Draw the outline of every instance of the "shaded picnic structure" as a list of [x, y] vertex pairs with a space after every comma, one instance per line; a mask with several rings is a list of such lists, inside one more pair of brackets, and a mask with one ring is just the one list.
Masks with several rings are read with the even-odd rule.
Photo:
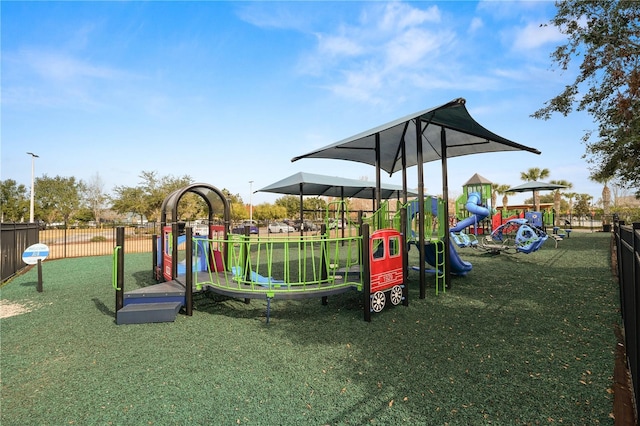
[[[400, 198], [405, 192], [404, 188], [400, 185], [386, 184], [360, 180], [302, 172], [299, 172], [256, 191], [257, 192], [266, 192], [300, 196], [300, 222], [304, 221], [303, 196], [319, 196], [336, 197], [342, 200], [346, 198], [354, 198], [371, 199], [373, 203], [372, 210], [376, 210], [376, 200], [378, 196], [382, 199]], [[406, 196], [417, 196], [417, 192], [407, 190]]]
[[[420, 217], [424, 217], [424, 163], [441, 160], [442, 194], [443, 199], [448, 200], [448, 180], [447, 159], [453, 157], [491, 152], [510, 151], [525, 151], [536, 154], [541, 154], [539, 150], [515, 142], [498, 135], [483, 127], [471, 117], [466, 107], [466, 99], [458, 98], [445, 104], [414, 113], [368, 130], [326, 146], [292, 158], [292, 162], [307, 158], [321, 158], [354, 161], [375, 166], [377, 191], [376, 205], [381, 206], [381, 171], [391, 174], [402, 171], [403, 203], [407, 203], [407, 169], [417, 165], [419, 211]], [[448, 221], [445, 221], [444, 243], [445, 279], [449, 287], [451, 276], [449, 250], [450, 242]], [[420, 298], [426, 297], [426, 268], [420, 267]], [[425, 228], [422, 220], [419, 224], [418, 240], [421, 247], [425, 245]], [[420, 265], [425, 266], [425, 250], [420, 250]], [[444, 203], [446, 217], [449, 217], [448, 203]]]
[[535, 211], [540, 211], [540, 203], [536, 201], [535, 193], [539, 191], [551, 191], [559, 189], [564, 189], [568, 186], [558, 184], [536, 181], [530, 181], [523, 184], [509, 188], [505, 192], [518, 192], [522, 193], [527, 192], [532, 192], [533, 202]]

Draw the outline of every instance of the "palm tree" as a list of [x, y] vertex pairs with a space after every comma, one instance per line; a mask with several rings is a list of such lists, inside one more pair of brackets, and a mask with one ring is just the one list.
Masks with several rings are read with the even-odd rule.
[[497, 186], [494, 189], [494, 190], [496, 194], [503, 195], [502, 202], [503, 212], [505, 212], [507, 208], [508, 202], [508, 196], [514, 194], [513, 192], [509, 192], [507, 191], [510, 187], [509, 185], [499, 184], [493, 184]]
[[491, 185], [492, 192], [491, 190], [491, 205], [492, 209], [495, 209], [497, 201], [497, 194], [498, 196], [497, 190], [499, 186], [499, 184], [493, 183]]
[[610, 209], [611, 199], [611, 192], [608, 186], [607, 187], [608, 181], [607, 179], [594, 179], [594, 181], [603, 184], [603, 189], [601, 194], [602, 198], [601, 197], [603, 208], [603, 224], [608, 224], [608, 217]]
[[[560, 204], [562, 195], [561, 192], [565, 189], [556, 189], [553, 194], [554, 198], [554, 211], [555, 213], [554, 218], [555, 226], [559, 226], [559, 222]], [[566, 186], [565, 190], [566, 189], [570, 189], [573, 187], [572, 183], [565, 180], [553, 180], [549, 183]]]
[[[525, 172], [521, 172], [521, 180], [529, 182], [530, 181], [536, 181], [547, 178], [550, 174], [550, 171], [546, 168], [542, 169], [535, 167], [534, 168], [530, 168]], [[538, 191], [533, 191], [533, 202], [535, 211], [539, 211]]]
[[577, 193], [573, 192], [565, 192], [567, 193], [562, 193], [561, 195], [568, 199], [569, 207], [569, 215], [571, 221], [572, 212], [573, 208], [573, 199], [577, 197], [578, 195]]

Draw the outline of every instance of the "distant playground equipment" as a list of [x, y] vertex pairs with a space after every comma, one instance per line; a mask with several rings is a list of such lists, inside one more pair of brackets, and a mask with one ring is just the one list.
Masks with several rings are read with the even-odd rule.
[[540, 248], [548, 238], [548, 235], [540, 228], [536, 226], [532, 222], [525, 218], [513, 218], [508, 221], [494, 230], [490, 235], [485, 237], [479, 247], [495, 254], [503, 252], [510, 253], [523, 253], [527, 254], [539, 250]]
[[[455, 235], [452, 235], [452, 240], [461, 247], [468, 247], [475, 244], [474, 243], [478, 234], [484, 234], [486, 229], [482, 220], [492, 212], [494, 208], [491, 204], [492, 182], [476, 173], [462, 186], [463, 194], [456, 199], [455, 206], [455, 213], [459, 221], [457, 225], [453, 226], [450, 230]], [[467, 221], [468, 217], [478, 215], [475, 222]], [[460, 235], [461, 246], [455, 237], [455, 236]], [[471, 210], [481, 209], [476, 214]], [[467, 233], [463, 233], [465, 228], [469, 228]], [[465, 222], [463, 226], [459, 226], [461, 222]], [[457, 230], [452, 231], [453, 227]]]
[[[523, 212], [521, 217], [511, 217], [505, 220], [501, 220], [500, 224], [496, 226], [490, 234], [486, 235], [480, 240], [474, 234], [465, 234], [463, 230], [470, 226], [478, 229], [478, 223], [490, 215], [489, 209], [480, 205], [480, 193], [471, 193], [468, 197], [466, 208], [472, 215], [456, 224], [456, 226], [450, 228], [452, 240], [460, 247], [467, 247], [483, 249], [493, 254], [506, 253], [531, 253], [537, 251], [548, 238], [548, 234], [543, 229], [543, 214], [539, 212]], [[563, 238], [562, 234], [552, 237], [556, 242]]]
[[[458, 247], [463, 248], [469, 247], [483, 249], [495, 254], [503, 252], [508, 253], [531, 253], [537, 251], [548, 238], [547, 234], [544, 230], [546, 225], [553, 222], [553, 212], [520, 212], [515, 216], [504, 218], [501, 211], [491, 216], [491, 232], [480, 240], [478, 236], [479, 230], [484, 234], [485, 229], [480, 223], [491, 215], [492, 207], [489, 203], [491, 196], [491, 181], [475, 173], [463, 186], [463, 195], [456, 200], [456, 216], [463, 216], [470, 212], [470, 216], [466, 217], [450, 228], [450, 238]], [[552, 237], [556, 243], [564, 237], [564, 232], [553, 232]], [[469, 232], [463, 232], [468, 228]]]
[[[123, 279], [124, 235], [117, 239], [114, 254], [114, 287], [116, 291], [116, 324], [126, 324], [174, 321], [179, 311], [192, 316], [194, 293], [209, 291], [230, 297], [244, 299], [247, 304], [251, 298], [267, 299], [267, 323], [270, 317], [271, 299], [289, 299], [320, 298], [325, 305], [329, 296], [355, 290], [363, 293], [364, 319], [370, 321], [372, 312], [379, 312], [388, 305], [408, 304], [408, 289], [404, 282], [404, 241], [401, 233], [392, 229], [379, 229], [370, 234], [368, 225], [361, 226], [359, 235], [342, 238], [329, 238], [326, 226], [318, 236], [288, 236], [284, 238], [263, 238], [256, 236], [230, 234], [229, 229], [229, 205], [221, 191], [209, 184], [194, 184], [171, 193], [163, 202], [161, 215], [162, 235], [155, 240], [153, 270], [155, 278], [163, 282], [124, 293]], [[178, 220], [177, 209], [181, 197], [188, 192], [200, 195], [209, 207], [209, 235], [194, 236], [192, 228], [183, 226]], [[214, 208], [222, 215], [223, 225], [212, 225]]]
[[472, 192], [467, 197], [465, 205], [465, 209], [472, 215], [460, 221], [449, 229], [451, 239], [460, 247], [473, 247], [478, 245], [478, 240], [476, 234], [468, 234], [464, 232], [464, 229], [471, 227], [475, 230], [477, 230], [480, 222], [490, 215], [490, 209], [482, 205], [482, 201], [481, 194], [477, 192]]

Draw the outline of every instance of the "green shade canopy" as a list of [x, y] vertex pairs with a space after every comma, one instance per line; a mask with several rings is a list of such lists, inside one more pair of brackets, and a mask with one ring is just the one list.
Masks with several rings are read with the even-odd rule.
[[[255, 192], [268, 192], [292, 195], [319, 196], [327, 196], [345, 198], [354, 198], [375, 199], [375, 193], [376, 183], [360, 180], [314, 174], [303, 172], [299, 172], [286, 178], [260, 189]], [[381, 198], [386, 199], [397, 197], [402, 193], [403, 187], [398, 185], [382, 184], [380, 189], [381, 193]], [[408, 191], [408, 196], [416, 196], [418, 193]]]
[[[418, 164], [416, 129], [419, 120], [422, 143], [422, 159], [424, 163], [442, 159], [441, 130], [446, 129], [446, 158], [482, 153], [504, 151], [527, 151], [537, 154], [541, 153], [536, 149], [522, 145], [502, 137], [488, 130], [476, 122], [467, 111], [464, 99], [458, 98], [446, 104], [415, 113], [374, 128], [324, 147], [293, 158], [292, 162], [305, 158], [316, 158], [339, 159], [359, 162], [376, 166], [376, 158], [379, 158], [379, 168], [391, 174], [402, 169], [402, 145], [404, 144], [407, 168]], [[379, 157], [376, 152], [376, 135], [379, 135]]]

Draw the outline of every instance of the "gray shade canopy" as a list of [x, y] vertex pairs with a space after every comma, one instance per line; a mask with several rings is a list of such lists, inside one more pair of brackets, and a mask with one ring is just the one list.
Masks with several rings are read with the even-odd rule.
[[[442, 159], [441, 130], [446, 129], [446, 158], [489, 152], [508, 151], [525, 151], [540, 154], [537, 149], [522, 145], [502, 137], [488, 130], [476, 122], [467, 111], [464, 99], [458, 98], [446, 104], [415, 113], [374, 128], [324, 147], [293, 158], [292, 162], [305, 158], [320, 158], [349, 160], [372, 165], [378, 164], [380, 168], [390, 174], [403, 169], [402, 150], [404, 145], [406, 160], [405, 168], [418, 164], [416, 132], [419, 124], [422, 142], [422, 162], [424, 163]], [[379, 152], [375, 149], [378, 144]]]
[[[286, 178], [260, 189], [255, 192], [267, 192], [294, 195], [317, 196], [323, 196], [372, 199], [375, 198], [375, 193], [376, 183], [360, 180], [314, 174], [303, 172], [299, 172]], [[382, 184], [380, 189], [381, 193], [381, 198], [386, 199], [397, 197], [402, 193], [403, 187], [398, 185]], [[416, 196], [417, 193], [408, 191], [408, 196]]]
[[[460, 97], [440, 106], [415, 113], [374, 128], [308, 153], [293, 158], [292, 161], [308, 158], [340, 159], [368, 164], [376, 167], [376, 181], [380, 182], [380, 173], [382, 169], [390, 174], [402, 170], [403, 188], [407, 186], [406, 172], [408, 167], [417, 166], [418, 184], [418, 198], [424, 200], [424, 176], [423, 163], [440, 160], [442, 164], [442, 198], [448, 200], [448, 181], [447, 158], [483, 153], [506, 151], [526, 151], [540, 155], [540, 150], [522, 145], [502, 137], [484, 128], [471, 117], [465, 106], [466, 101]], [[444, 230], [444, 258], [445, 278], [450, 288], [450, 257], [449, 224], [446, 219], [443, 224]], [[426, 277], [424, 268], [420, 268], [420, 298], [424, 298], [426, 290]], [[420, 246], [426, 243], [424, 221], [419, 221], [418, 238]], [[425, 265], [425, 250], [419, 250], [420, 265]], [[419, 202], [418, 213], [420, 217], [424, 217], [424, 202]], [[448, 203], [444, 203], [445, 217], [449, 216]]]
[[531, 191], [534, 203], [534, 208], [536, 211], [540, 210], [538, 205], [536, 201], [535, 193], [538, 191], [547, 191], [551, 190], [564, 189], [568, 186], [556, 184], [537, 181], [530, 181], [523, 184], [507, 189], [506, 193], [507, 192], [527, 192]]
[[519, 192], [540, 191], [549, 190], [564, 189], [568, 186], [562, 185], [542, 182], [536, 181], [530, 181], [525, 183], [508, 189], [506, 192]]

